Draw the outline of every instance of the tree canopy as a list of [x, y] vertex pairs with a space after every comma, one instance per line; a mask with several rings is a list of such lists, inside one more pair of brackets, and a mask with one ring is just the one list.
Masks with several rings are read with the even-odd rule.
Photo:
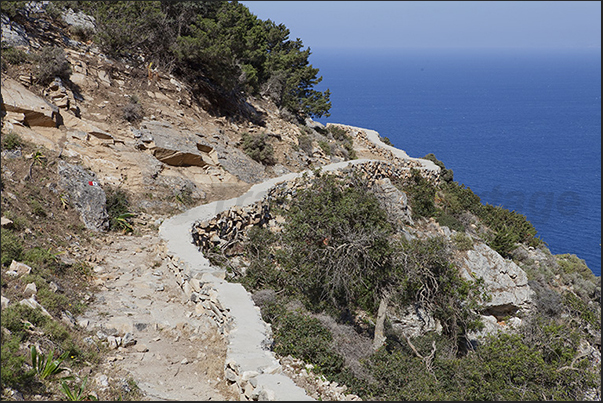
[[192, 83], [203, 81], [219, 87], [229, 95], [259, 95], [269, 97], [280, 109], [285, 109], [301, 118], [329, 116], [330, 102], [330, 90], [318, 91], [313, 87], [323, 79], [318, 76], [319, 70], [309, 63], [310, 48], [305, 49], [301, 39], [289, 39], [290, 31], [285, 25], [268, 20], [262, 20], [251, 13], [247, 7], [235, 1], [149, 1], [141, 2], [119, 1], [79, 1], [75, 2], [62, 2], [70, 7], [80, 9], [91, 14], [96, 18], [98, 27], [96, 38], [103, 51], [109, 55], [145, 67], [150, 63], [168, 70]]

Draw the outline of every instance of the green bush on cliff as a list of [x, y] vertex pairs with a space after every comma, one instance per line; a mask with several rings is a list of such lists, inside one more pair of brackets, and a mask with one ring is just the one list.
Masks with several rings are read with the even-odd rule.
[[246, 133], [243, 133], [241, 140], [242, 148], [245, 153], [254, 160], [266, 165], [273, 165], [277, 162], [274, 156], [274, 150], [272, 146], [268, 141], [268, 136], [265, 134], [260, 134], [254, 135]]
[[453, 180], [453, 172], [451, 169], [447, 169], [442, 161], [438, 160], [433, 153], [426, 154], [423, 158], [431, 161], [441, 168], [440, 175], [440, 177], [441, 181], [446, 182], [452, 182]]
[[11, 264], [13, 260], [19, 261], [22, 255], [23, 249], [23, 245], [21, 239], [9, 229], [3, 228], [0, 229], [1, 239], [0, 245], [1, 251], [1, 263], [3, 267], [7, 267]]
[[69, 80], [72, 72], [69, 62], [66, 57], [64, 50], [56, 46], [46, 46], [41, 48], [39, 52], [34, 56], [36, 63], [35, 76], [37, 81], [42, 85], [48, 85], [57, 77], [63, 80]]
[[29, 55], [22, 50], [11, 46], [6, 45], [6, 43], [2, 41], [2, 54], [1, 54], [3, 69], [4, 71], [4, 64], [7, 63], [13, 65], [19, 65], [24, 63], [29, 60]]
[[417, 169], [411, 169], [411, 177], [408, 185], [402, 188], [409, 193], [409, 203], [411, 207], [413, 216], [414, 218], [427, 217], [432, 217], [436, 212], [435, 200], [436, 189], [433, 184], [423, 177]]
[[274, 336], [274, 352], [282, 356], [289, 355], [301, 359], [318, 367], [318, 372], [333, 375], [338, 373], [342, 370], [344, 362], [343, 358], [339, 355], [335, 353], [331, 347], [332, 336], [328, 329], [321, 325], [319, 320], [297, 312], [287, 312], [280, 316], [273, 323], [276, 329]]
[[366, 188], [366, 184], [356, 177], [348, 177], [345, 181], [327, 173], [319, 174], [313, 179], [309, 188], [298, 191], [285, 214], [286, 220], [282, 236], [283, 247], [277, 257], [282, 269], [293, 274], [295, 282], [289, 291], [301, 294], [311, 309], [347, 309], [357, 305], [371, 307], [375, 303], [373, 291], [379, 285], [388, 266], [392, 250], [389, 241], [392, 229], [376, 199]]
[[360, 392], [365, 400], [415, 401], [430, 400], [493, 401], [584, 400], [584, 390], [597, 386], [597, 377], [585, 370], [586, 358], [576, 359], [577, 355], [575, 333], [570, 329], [548, 322], [536, 321], [520, 334], [500, 333], [486, 337], [478, 347], [461, 357], [456, 356], [447, 341], [432, 333], [412, 339], [412, 343], [422, 357], [430, 357], [430, 351], [436, 352], [430, 360], [423, 360], [405, 343], [395, 344], [391, 343], [371, 356], [365, 363], [374, 379], [361, 391], [352, 386], [352, 391]]

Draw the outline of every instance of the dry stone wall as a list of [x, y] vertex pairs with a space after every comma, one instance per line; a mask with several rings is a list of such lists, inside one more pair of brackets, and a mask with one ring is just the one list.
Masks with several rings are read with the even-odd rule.
[[[389, 149], [381, 146], [370, 139], [364, 129], [358, 129], [350, 126], [339, 124], [328, 123], [326, 127], [334, 126], [344, 130], [353, 138], [355, 142], [359, 144], [384, 160], [383, 163], [388, 165], [393, 169], [393, 173], [398, 175], [401, 170], [409, 171], [412, 168], [420, 170], [423, 176], [437, 185], [439, 182], [439, 170], [434, 170], [426, 167], [421, 163], [419, 159], [409, 158], [401, 158]], [[379, 160], [375, 162], [378, 165], [382, 164]]]
[[[263, 200], [244, 207], [235, 206], [217, 214], [212, 219], [195, 222], [191, 231], [194, 244], [201, 250], [210, 250], [214, 248], [226, 249], [236, 241], [242, 239], [245, 229], [255, 225], [269, 227], [277, 231], [282, 217], [274, 216], [270, 210], [270, 200], [291, 199], [298, 190], [309, 185], [307, 181], [299, 177], [292, 180], [278, 184], [271, 189]], [[335, 171], [335, 175], [341, 176], [352, 171], [358, 173], [368, 182], [369, 186], [373, 186], [384, 179], [396, 179], [404, 181], [410, 178], [411, 172], [410, 167], [415, 168], [415, 164], [401, 164], [384, 161], [371, 161], [366, 163], [354, 165], [340, 171]], [[438, 178], [430, 170], [420, 170], [422, 175], [432, 182]]]

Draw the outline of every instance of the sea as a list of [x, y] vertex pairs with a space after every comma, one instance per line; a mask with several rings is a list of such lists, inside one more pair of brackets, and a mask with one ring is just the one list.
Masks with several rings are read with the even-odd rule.
[[470, 188], [486, 203], [507, 208], [526, 216], [553, 254], [574, 254], [584, 261], [595, 275], [601, 276], [601, 48], [575, 49], [506, 49], [312, 49], [309, 61], [323, 80], [313, 88], [320, 91], [331, 90], [330, 116], [313, 119], [322, 123], [338, 123], [375, 130], [413, 158], [432, 153], [454, 172], [454, 180]]

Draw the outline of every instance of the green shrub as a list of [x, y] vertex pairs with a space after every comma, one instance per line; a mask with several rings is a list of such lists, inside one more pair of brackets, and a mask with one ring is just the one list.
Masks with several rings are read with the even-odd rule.
[[129, 211], [130, 207], [130, 202], [127, 193], [121, 189], [108, 187], [106, 190], [106, 207], [109, 218], [109, 230], [116, 230], [127, 231], [131, 225], [130, 218], [134, 215]]
[[28, 3], [25, 1], [2, 1], [0, 4], [0, 9], [3, 14], [7, 15], [10, 19], [14, 19], [18, 12], [22, 10], [22, 8]]
[[394, 146], [389, 138], [385, 136], [379, 136], [379, 139], [385, 144], [393, 147]]
[[389, 239], [393, 229], [386, 219], [386, 214], [375, 197], [359, 177], [351, 176], [341, 179], [332, 174], [317, 174], [308, 188], [299, 190], [284, 214], [286, 221], [283, 230], [283, 248], [274, 254], [282, 270], [288, 270], [291, 284], [290, 292], [301, 296], [314, 310], [323, 307], [347, 307], [359, 304], [371, 309], [375, 301], [373, 291], [386, 273], [391, 253]]
[[51, 19], [55, 20], [59, 20], [63, 7], [60, 5], [54, 4], [58, 2], [49, 2], [45, 10], [46, 13]]
[[580, 298], [570, 291], [563, 292], [562, 298], [564, 305], [566, 305], [573, 314], [579, 317], [583, 320], [588, 323], [596, 329], [600, 330], [600, 309], [598, 312], [591, 308]]
[[318, 144], [323, 151], [327, 156], [330, 156], [332, 153], [331, 146], [327, 141], [321, 140], [323, 141], [319, 141]]
[[[571, 329], [548, 322], [538, 321], [532, 324], [528, 322], [522, 334], [509, 334], [501, 332], [481, 339], [479, 344], [465, 355], [459, 356], [450, 353], [450, 347], [444, 338], [432, 333], [411, 339], [415, 348], [424, 357], [428, 357], [435, 346], [435, 355], [429, 360], [422, 360], [404, 342], [401, 346], [392, 345], [375, 352], [365, 363], [372, 379], [361, 398], [365, 400], [410, 401], [438, 400], [443, 401], [519, 401], [562, 400], [569, 401], [582, 400], [586, 390], [597, 386], [598, 375], [585, 370], [585, 357], [578, 361], [576, 348], [579, 338], [573, 339]], [[559, 369], [572, 364], [574, 369]]]
[[469, 250], [473, 248], [473, 241], [471, 237], [467, 235], [462, 232], [458, 232], [452, 236], [452, 239], [456, 246], [458, 250], [463, 251]]
[[43, 273], [49, 271], [51, 275], [63, 272], [64, 264], [58, 259], [57, 254], [51, 252], [51, 249], [47, 249], [40, 247], [34, 247], [28, 249], [23, 252], [22, 259], [25, 263], [37, 269], [37, 272]]
[[37, 286], [38, 290], [37, 295], [37, 299], [42, 306], [50, 313], [57, 317], [60, 317], [61, 312], [66, 309], [70, 308], [71, 304], [69, 298], [64, 294], [51, 291], [45, 283], [43, 286]]
[[30, 201], [30, 206], [33, 214], [38, 217], [42, 217], [43, 218], [47, 216], [46, 210], [45, 209], [38, 200], [32, 198]]
[[82, 42], [85, 42], [92, 39], [94, 35], [94, 31], [92, 28], [86, 27], [79, 25], [72, 25], [69, 30], [72, 35], [78, 40]]
[[475, 194], [472, 190], [457, 182], [452, 181], [450, 182], [444, 182], [440, 185], [442, 197], [440, 201], [442, 209], [448, 214], [458, 218], [459, 216], [467, 211], [477, 215], [483, 208], [480, 197]]
[[2, 47], [2, 52], [1, 56], [3, 64], [5, 62], [12, 65], [19, 65], [24, 63], [29, 60], [29, 55], [24, 51], [20, 49], [10, 46], [6, 46], [3, 42]]
[[[425, 363], [405, 346], [401, 348], [381, 348], [368, 358], [364, 363], [371, 376], [372, 380], [364, 391], [359, 391], [363, 400], [404, 401], [439, 400], [445, 401], [446, 392], [437, 382], [433, 374], [426, 369]], [[416, 337], [412, 342], [418, 344]], [[428, 357], [429, 350], [423, 354]]]
[[396, 288], [396, 294], [401, 306], [421, 306], [431, 312], [434, 317], [439, 320], [442, 326], [442, 334], [449, 338], [460, 348], [465, 344], [464, 335], [469, 331], [478, 330], [484, 327], [477, 312], [481, 309], [481, 304], [490, 298], [485, 291], [483, 280], [468, 281], [462, 278], [458, 269], [451, 261], [451, 252], [447, 240], [443, 237], [432, 237], [424, 240], [414, 239], [409, 241], [404, 238], [397, 243], [395, 249], [403, 259], [399, 266], [401, 287]]
[[348, 158], [351, 160], [356, 159], [357, 157], [355, 150], [351, 141], [350, 142], [346, 142], [344, 143], [344, 147], [348, 153]]
[[573, 254], [561, 254], [556, 256], [557, 262], [559, 266], [565, 274], [577, 273], [586, 278], [592, 279], [594, 276], [591, 270], [589, 269], [584, 260]]
[[446, 169], [446, 168], [443, 162], [437, 159], [433, 153], [430, 153], [423, 157], [423, 158], [431, 161], [441, 168], [440, 177], [441, 181], [444, 182], [452, 182], [453, 180], [453, 171], [450, 169]]
[[138, 97], [131, 97], [130, 102], [123, 106], [122, 109], [123, 118], [129, 122], [135, 122], [139, 121], [143, 118], [144, 114], [142, 106], [138, 101]]
[[28, 306], [19, 304], [12, 304], [3, 310], [0, 319], [2, 327], [7, 329], [16, 337], [21, 341], [25, 340], [28, 336], [26, 329], [30, 328], [32, 324], [37, 327], [43, 327], [50, 319], [39, 309], [34, 309]]
[[327, 374], [337, 374], [343, 367], [344, 359], [331, 348], [332, 336], [328, 329], [321, 325], [319, 320], [300, 313], [289, 312], [279, 317], [274, 334], [274, 352], [282, 356], [289, 355], [301, 359], [307, 363], [314, 364], [319, 372]]
[[465, 232], [465, 229], [463, 225], [459, 220], [452, 216], [443, 212], [439, 212], [436, 217], [436, 221], [442, 226], [445, 226], [452, 230], [458, 231]]
[[436, 191], [434, 185], [421, 175], [417, 169], [411, 169], [411, 175], [410, 182], [408, 186], [409, 201], [412, 211], [413, 218], [427, 217], [431, 217], [436, 213], [435, 200], [434, 202]]
[[2, 137], [1, 146], [3, 150], [14, 150], [22, 146], [22, 142], [20, 136], [12, 130], [7, 133], [2, 133]]
[[355, 151], [353, 147], [353, 142], [352, 138], [348, 135], [346, 130], [337, 126], [329, 126], [328, 131], [335, 140], [341, 144], [346, 151], [348, 155], [348, 159], [356, 159], [357, 157]]
[[545, 285], [543, 285], [541, 281], [535, 280], [529, 280], [529, 286], [535, 292], [534, 300], [540, 314], [553, 318], [560, 316], [565, 311], [561, 296], [554, 290]]
[[332, 135], [335, 140], [340, 141], [344, 141], [349, 139], [349, 137], [346, 130], [338, 126], [330, 125], [328, 128], [328, 132]]
[[282, 288], [288, 284], [286, 273], [277, 270], [273, 254], [274, 250], [272, 246], [277, 239], [276, 235], [269, 229], [257, 226], [253, 226], [247, 231], [248, 241], [245, 247], [245, 256], [250, 260], [250, 265], [247, 269], [245, 276], [240, 280], [247, 290], [251, 292], [264, 288], [267, 286]]
[[2, 228], [0, 231], [1, 241], [0, 245], [1, 255], [1, 262], [2, 266], [7, 267], [11, 264], [13, 260], [20, 261], [23, 251], [23, 247], [21, 239], [13, 233], [10, 229]]
[[53, 320], [49, 320], [43, 325], [42, 329], [49, 339], [58, 344], [65, 342], [71, 338], [70, 332], [67, 327], [60, 322]]
[[19, 389], [30, 383], [34, 375], [34, 371], [26, 368], [25, 364], [26, 360], [24, 355], [20, 351], [20, 339], [12, 334], [5, 334], [3, 331], [2, 335], [1, 354], [1, 366], [0, 377], [2, 390], [7, 387]]
[[247, 133], [243, 133], [241, 140], [242, 142], [242, 148], [245, 153], [254, 160], [263, 164], [270, 165], [274, 165], [276, 161], [274, 155], [274, 151], [272, 145], [267, 140], [267, 134], [251, 135]]
[[37, 64], [35, 75], [38, 82], [42, 85], [48, 85], [57, 77], [67, 81], [72, 73], [70, 65], [62, 48], [55, 46], [44, 46], [35, 57]]

